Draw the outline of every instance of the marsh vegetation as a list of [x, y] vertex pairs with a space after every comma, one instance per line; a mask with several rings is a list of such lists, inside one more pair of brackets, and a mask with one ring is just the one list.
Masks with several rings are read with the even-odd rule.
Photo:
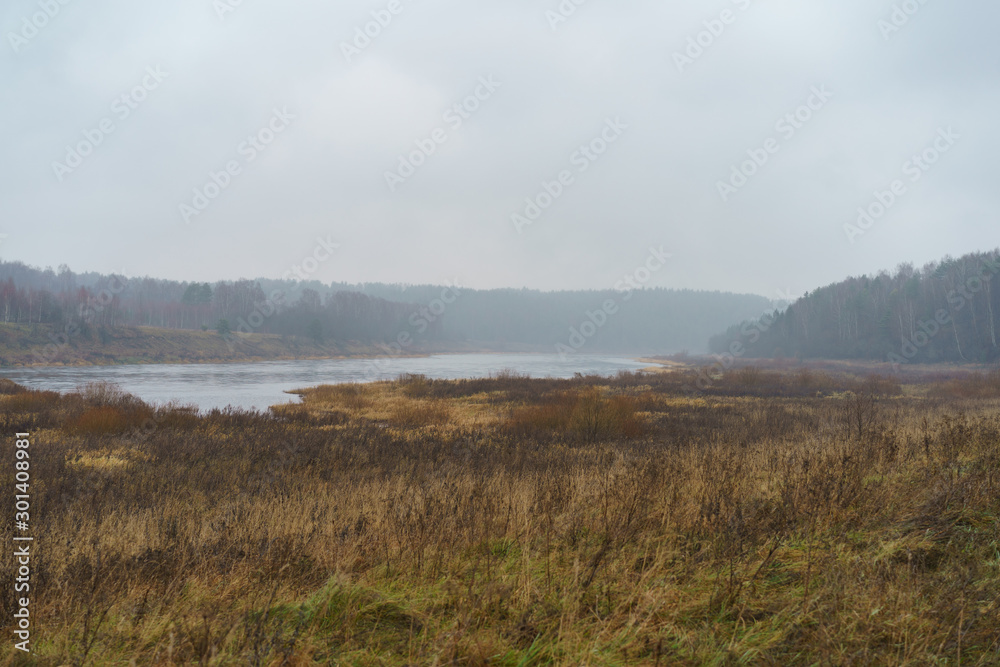
[[[696, 371], [534, 381], [509, 373], [482, 380], [434, 381], [415, 375], [377, 384], [326, 386], [302, 390], [302, 404], [276, 407], [266, 414], [228, 410], [199, 415], [180, 406], [151, 407], [106, 385], [65, 395], [31, 391], [0, 380], [0, 430], [33, 433], [34, 525], [41, 551], [35, 566], [37, 664], [398, 665], [994, 664], [998, 659], [1000, 584], [1000, 383], [997, 375], [959, 376], [905, 386], [890, 378], [754, 367], [730, 370], [702, 391], [690, 393]], [[7, 557], [0, 581], [2, 605], [12, 605], [13, 568]], [[23, 663], [5, 643], [7, 663]]]

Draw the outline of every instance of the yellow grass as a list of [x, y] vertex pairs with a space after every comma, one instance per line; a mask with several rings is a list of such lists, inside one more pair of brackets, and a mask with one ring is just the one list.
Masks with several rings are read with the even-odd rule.
[[[698, 395], [685, 394], [685, 374], [552, 381], [515, 378], [446, 382], [414, 378], [370, 385], [331, 386], [302, 390], [303, 405], [276, 407], [270, 415], [229, 412], [200, 417], [160, 410], [136, 433], [81, 431], [74, 420], [108, 403], [125, 412], [129, 400], [105, 390], [34, 402], [0, 394], [0, 419], [7, 431], [31, 423], [34, 527], [45, 553], [35, 564], [35, 659], [39, 664], [406, 665], [997, 664], [1000, 624], [1000, 400], [943, 396], [945, 384], [919, 398], [888, 382], [831, 377], [819, 390], [792, 371], [778, 377], [735, 375]], [[8, 558], [0, 583], [9, 592], [14, 574]], [[0, 653], [9, 665], [20, 661], [8, 641]]]

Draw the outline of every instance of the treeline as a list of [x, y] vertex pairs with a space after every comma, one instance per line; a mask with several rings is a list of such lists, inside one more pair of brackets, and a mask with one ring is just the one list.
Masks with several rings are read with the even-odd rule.
[[[359, 284], [334, 283], [327, 288], [335, 294], [356, 293], [395, 303], [417, 304], [406, 319], [401, 333], [415, 338], [447, 343], [480, 343], [496, 347], [532, 345], [544, 351], [587, 352], [630, 352], [669, 353], [682, 351], [705, 352], [710, 335], [736, 322], [756, 317], [773, 309], [771, 301], [762, 296], [688, 290], [644, 289], [631, 292], [585, 290], [552, 292], [524, 289], [477, 290], [429, 285]], [[261, 282], [277, 290], [282, 285], [275, 281]], [[298, 287], [304, 294], [319, 285], [314, 284], [307, 288]], [[608, 313], [604, 310], [609, 301], [614, 304]]]
[[94, 327], [150, 327], [193, 330], [201, 329], [310, 336], [319, 339], [327, 335], [346, 340], [372, 341], [384, 339], [403, 325], [412, 308], [361, 294], [330, 294], [324, 299], [315, 290], [305, 289], [297, 301], [292, 302], [279, 289], [266, 293], [258, 280], [223, 281], [212, 284], [94, 274], [76, 274], [63, 265], [57, 272], [32, 268], [19, 263], [0, 262], [0, 323], [75, 325], [86, 335]]
[[909, 264], [900, 265], [894, 273], [883, 272], [875, 276], [853, 277], [806, 295], [774, 317], [747, 321], [711, 339], [710, 348], [715, 353], [735, 353], [739, 356], [882, 360], [894, 363], [973, 362], [984, 363], [999, 360], [997, 315], [1000, 311], [1000, 290], [992, 290], [993, 279], [1000, 271], [1000, 250], [935, 261], [918, 270]]
[[17, 262], [0, 262], [0, 321], [8, 323], [41, 324], [117, 327], [143, 326], [176, 329], [217, 329], [223, 333], [234, 332], [291, 335], [323, 341], [400, 342], [481, 344], [502, 349], [528, 346], [543, 351], [588, 352], [702, 352], [710, 335], [732, 323], [760, 315], [772, 307], [765, 297], [685, 290], [648, 289], [631, 292], [593, 291], [544, 292], [514, 289], [478, 290], [427, 285], [417, 286], [373, 284], [355, 285], [258, 279], [204, 283], [75, 273], [64, 265], [57, 270], [32, 268]]

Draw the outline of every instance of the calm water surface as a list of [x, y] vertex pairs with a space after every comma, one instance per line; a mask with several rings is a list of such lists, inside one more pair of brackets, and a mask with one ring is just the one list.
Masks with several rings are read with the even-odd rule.
[[99, 367], [59, 367], [0, 370], [0, 375], [30, 388], [68, 392], [82, 384], [98, 381], [112, 382], [148, 402], [160, 404], [176, 401], [206, 410], [228, 406], [263, 409], [275, 404], [293, 402], [299, 399], [284, 392], [294, 389], [319, 385], [392, 379], [403, 373], [423, 374], [434, 379], [450, 379], [484, 377], [508, 368], [535, 377], [570, 378], [576, 373], [610, 375], [622, 370], [635, 370], [649, 365], [627, 358], [607, 356], [575, 356], [562, 360], [556, 355], [534, 354], [466, 354], [462, 355], [438, 355], [421, 358], [403, 358], [260, 362], [240, 364], [182, 365], [142, 365]]

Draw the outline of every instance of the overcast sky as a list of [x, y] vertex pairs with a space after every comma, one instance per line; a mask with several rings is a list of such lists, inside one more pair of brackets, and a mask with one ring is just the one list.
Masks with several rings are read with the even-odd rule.
[[[850, 275], [997, 247], [1000, 78], [999, 5], [994, 1], [898, 3], [888, 0], [586, 1], [580, 6], [555, 0], [423, 0], [328, 2], [309, 0], [180, 0], [153, 4], [122, 0], [5, 0], [0, 11], [0, 81], [0, 257], [36, 265], [203, 281], [249, 277], [278, 277], [337, 243], [328, 260], [308, 264], [319, 281], [434, 283], [457, 281], [468, 287], [608, 288], [646, 262], [652, 246], [673, 255], [649, 285], [793, 296]], [[852, 231], [860, 207], [869, 208], [897, 180], [898, 195], [882, 217]], [[925, 151], [934, 164], [905, 163]], [[544, 193], [540, 216], [527, 204]], [[400, 156], [420, 166], [400, 170]], [[732, 179], [734, 166], [753, 175]]]

